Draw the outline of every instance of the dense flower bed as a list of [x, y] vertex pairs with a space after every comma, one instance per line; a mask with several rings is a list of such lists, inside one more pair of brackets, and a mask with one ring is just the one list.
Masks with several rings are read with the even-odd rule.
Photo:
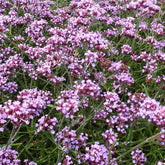
[[47, 0], [0, 0], [0, 124], [0, 165], [18, 165], [23, 164], [27, 165], [46, 164], [68, 165], [72, 164], [99, 165], [133, 164], [138, 165], [148, 164], [163, 165], [165, 160], [165, 86], [165, 0], [73, 0], [69, 1]]

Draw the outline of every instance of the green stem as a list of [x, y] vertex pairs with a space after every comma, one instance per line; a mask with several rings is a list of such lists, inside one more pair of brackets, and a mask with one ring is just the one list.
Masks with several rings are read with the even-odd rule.
[[121, 158], [129, 153], [137, 148], [138, 148], [143, 145], [151, 141], [156, 138], [163, 133], [165, 132], [161, 132], [159, 133], [158, 133], [148, 138], [144, 141], [137, 145], [133, 147], [126, 152], [122, 154], [115, 159], [111, 162], [110, 161], [109, 165], [113, 163]]
[[10, 145], [15, 137], [19, 131], [22, 125], [22, 124], [15, 130], [14, 124], [12, 130], [12, 131], [10, 135], [10, 137], [7, 143], [6, 147], [7, 149], [8, 145]]

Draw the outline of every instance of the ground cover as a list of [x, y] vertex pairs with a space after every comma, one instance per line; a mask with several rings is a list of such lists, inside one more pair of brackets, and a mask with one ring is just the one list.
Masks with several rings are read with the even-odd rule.
[[93, 165], [143, 165], [161, 165], [165, 164], [165, 57], [165, 0], [74, 0], [70, 1], [46, 0], [0, 0], [0, 165], [18, 165], [22, 164], [29, 165], [68, 165], [72, 164]]

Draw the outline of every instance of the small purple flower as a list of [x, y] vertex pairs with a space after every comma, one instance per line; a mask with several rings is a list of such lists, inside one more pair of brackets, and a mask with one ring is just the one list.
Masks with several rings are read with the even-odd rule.
[[147, 160], [147, 158], [146, 158], [144, 153], [141, 151], [143, 150], [137, 149], [136, 150], [131, 152], [132, 157], [132, 161], [134, 164], [135, 165], [144, 165], [144, 164]]
[[68, 153], [70, 149], [73, 149], [77, 151], [81, 146], [86, 146], [86, 140], [88, 139], [88, 135], [83, 133], [82, 132], [78, 138], [75, 130], [71, 130], [69, 127], [65, 127], [64, 129], [56, 134], [57, 136], [58, 137], [54, 140], [59, 142], [62, 143], [63, 149], [64, 151]]
[[54, 128], [55, 126], [58, 122], [59, 121], [55, 118], [57, 117], [51, 118], [47, 116], [49, 115], [44, 115], [46, 116], [42, 116], [38, 121], [38, 123], [36, 123], [36, 125], [37, 129], [38, 127], [37, 132], [44, 131], [44, 130], [51, 131], [52, 134], [55, 134]]
[[132, 49], [129, 45], [124, 45], [121, 47], [122, 53], [129, 54], [131, 53]]
[[5, 165], [10, 165], [8, 164], [15, 165], [20, 165], [20, 161], [21, 160], [17, 159], [18, 152], [14, 150], [11, 149], [11, 146], [9, 146], [5, 149], [6, 148], [0, 148], [0, 164]]
[[79, 97], [76, 91], [70, 90], [66, 90], [68, 91], [62, 91], [60, 96], [56, 99], [56, 103], [57, 105], [56, 110], [59, 111], [64, 114], [66, 118], [71, 118], [71, 119], [73, 118], [75, 113], [79, 111], [79, 107], [80, 101]]
[[83, 159], [84, 162], [89, 163], [95, 165], [106, 165], [110, 164], [108, 162], [108, 157], [109, 153], [107, 148], [103, 145], [100, 145], [99, 142], [95, 142], [95, 144], [91, 145], [89, 149], [89, 147], [86, 147], [85, 151], [86, 150], [85, 156], [84, 154]]

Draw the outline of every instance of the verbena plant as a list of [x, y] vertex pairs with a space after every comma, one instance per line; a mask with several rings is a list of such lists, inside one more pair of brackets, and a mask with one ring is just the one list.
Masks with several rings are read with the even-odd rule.
[[127, 0], [74, 0], [70, 1], [36, 0], [0, 0], [0, 119], [0, 165], [17, 165], [21, 164], [30, 165], [42, 164], [59, 165], [81, 164], [88, 165], [117, 165], [146, 164], [163, 165], [165, 161], [165, 102], [164, 98], [165, 94], [165, 30], [165, 5], [164, 0], [139, 0], [135, 1]]

